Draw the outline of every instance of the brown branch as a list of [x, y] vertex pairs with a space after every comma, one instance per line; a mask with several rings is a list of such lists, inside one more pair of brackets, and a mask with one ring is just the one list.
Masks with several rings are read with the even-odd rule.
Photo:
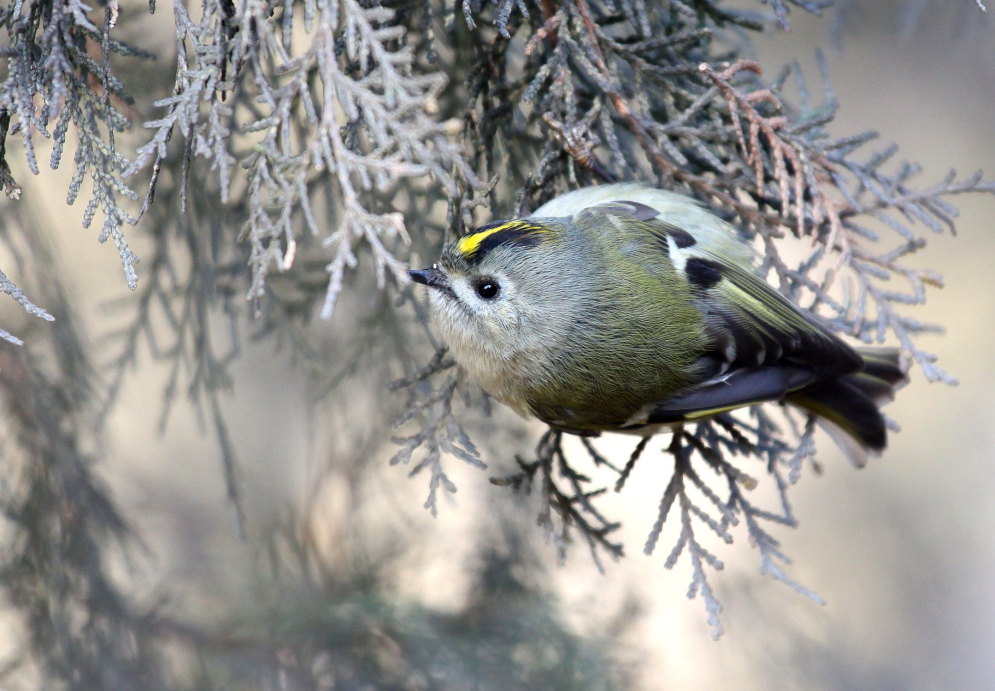
[[[639, 117], [635, 115], [626, 98], [616, 88], [605, 92], [615, 111], [634, 135], [645, 153], [661, 172], [729, 208], [733, 209], [748, 222], [766, 225], [768, 233], [777, 234], [773, 229], [786, 224], [784, 218], [775, 214], [764, 212], [719, 189], [708, 179], [689, 173], [669, 159], [660, 149]], [[575, 0], [575, 4], [580, 14], [590, 38], [595, 66], [601, 71], [604, 84], [610, 84], [612, 80], [599, 44], [602, 37], [599, 28], [591, 16], [586, 0]]]
[[[605, 182], [616, 182], [615, 177], [604, 168], [594, 155], [593, 149], [600, 143], [591, 131], [591, 122], [600, 109], [599, 101], [583, 119], [573, 126], [567, 126], [555, 119], [549, 113], [545, 113], [542, 118], [545, 123], [553, 132], [563, 151], [569, 155], [582, 166], [595, 174]], [[585, 140], [584, 133], [592, 134], [592, 141]]]
[[[847, 261], [852, 252], [851, 241], [841, 222], [839, 202], [831, 197], [824, 187], [806, 184], [803, 164], [809, 152], [803, 143], [786, 139], [782, 134], [789, 124], [787, 118], [782, 115], [765, 115], [759, 112], [758, 105], [768, 104], [777, 111], [783, 110], [783, 104], [770, 89], [761, 89], [743, 94], [729, 82], [736, 74], [746, 71], [761, 75], [762, 68], [754, 61], [740, 59], [719, 73], [705, 62], [698, 68], [719, 90], [727, 102], [731, 121], [747, 163], [752, 164], [757, 196], [763, 198], [766, 184], [763, 142], [768, 146], [773, 167], [772, 177], [777, 186], [782, 223], [790, 223], [791, 196], [789, 192], [793, 187], [796, 232], [799, 237], [804, 235], [806, 218], [810, 216], [813, 233], [827, 220], [830, 231], [824, 242], [825, 247], [841, 253], [837, 268]], [[817, 154], [813, 162], [827, 175], [833, 171], [833, 165], [823, 154]], [[748, 120], [748, 140], [743, 134], [740, 113]], [[811, 200], [806, 213], [806, 194]]]
[[538, 46], [541, 41], [548, 39], [555, 42], [557, 37], [557, 32], [561, 19], [559, 14], [554, 14], [546, 19], [543, 26], [538, 29], [529, 40], [524, 50], [525, 56], [530, 56]]

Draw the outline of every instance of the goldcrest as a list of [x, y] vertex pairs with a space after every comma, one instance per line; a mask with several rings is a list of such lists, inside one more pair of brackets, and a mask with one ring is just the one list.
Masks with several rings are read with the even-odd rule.
[[906, 377], [896, 349], [854, 349], [800, 310], [755, 274], [753, 250], [729, 225], [690, 198], [637, 184], [627, 183], [590, 187], [564, 194], [543, 205], [528, 218], [487, 224], [451, 243], [431, 269], [410, 271], [411, 279], [427, 286], [434, 318], [454, 358], [485, 391], [523, 415], [537, 417], [555, 429], [587, 436], [613, 430], [647, 435], [668, 427], [769, 400], [802, 407], [824, 422], [854, 461], [863, 464], [867, 451], [879, 452], [886, 446], [886, 426], [878, 407]]

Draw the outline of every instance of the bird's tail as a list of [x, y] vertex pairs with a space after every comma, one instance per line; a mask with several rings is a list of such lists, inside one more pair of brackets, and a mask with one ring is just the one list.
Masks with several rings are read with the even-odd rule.
[[786, 397], [785, 401], [812, 412], [854, 464], [861, 468], [866, 462], [868, 452], [878, 453], [886, 447], [887, 433], [885, 421], [879, 409], [879, 404], [893, 398], [894, 392], [907, 381], [907, 368], [898, 349], [857, 349], [864, 361], [864, 367], [856, 372], [820, 382], [799, 390]]

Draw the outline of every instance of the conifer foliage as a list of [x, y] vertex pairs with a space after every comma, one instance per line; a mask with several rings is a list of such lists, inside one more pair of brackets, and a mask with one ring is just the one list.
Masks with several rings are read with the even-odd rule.
[[[238, 649], [274, 678], [360, 683], [403, 686], [436, 674], [439, 661], [398, 632], [422, 615], [379, 608], [350, 640], [366, 655], [379, 636], [394, 635], [399, 661], [391, 667], [372, 654], [340, 660], [341, 647], [306, 631], [292, 663], [272, 636], [219, 640], [129, 602], [106, 572], [133, 537], [94, 473], [106, 417], [142, 348], [170, 366], [166, 401], [186, 391], [217, 438], [222, 472], [239, 525], [246, 523], [236, 456], [222, 406], [245, 335], [287, 343], [294, 359], [310, 369], [323, 358], [306, 327], [318, 324], [369, 339], [353, 361], [320, 364], [331, 389], [379, 354], [394, 382], [383, 389], [403, 409], [394, 423], [392, 462], [429, 481], [426, 508], [437, 514], [442, 496], [456, 491], [450, 464], [501, 465], [479, 450], [488, 425], [475, 425], [488, 402], [470, 387], [431, 332], [424, 306], [405, 278], [413, 258], [428, 260], [445, 241], [485, 221], [525, 214], [557, 193], [607, 181], [638, 180], [693, 196], [725, 216], [763, 251], [761, 270], [769, 281], [837, 332], [866, 343], [895, 343], [930, 382], [954, 383], [917, 337], [942, 328], [918, 319], [916, 309], [943, 280], [919, 259], [931, 235], [954, 232], [956, 195], [995, 190], [979, 173], [930, 180], [875, 133], [830, 134], [837, 105], [821, 55], [817, 75], [750, 60], [743, 50], [767, 28], [789, 29], [793, 13], [829, 13], [834, 0], [762, 0], [749, 9], [720, 0], [228, 0], [138, 4], [73, 0], [15, 0], [0, 9], [0, 184], [5, 196], [0, 241], [25, 282], [23, 289], [0, 271], [0, 290], [36, 319], [0, 329], [5, 466], [0, 502], [13, 534], [0, 562], [0, 587], [32, 631], [21, 657], [72, 688], [170, 688], [172, 671], [154, 643], [181, 638], [202, 652]], [[787, 493], [816, 455], [814, 420], [775, 406], [760, 406], [637, 444], [628, 458], [608, 459], [589, 439], [572, 444], [548, 431], [513, 474], [490, 478], [493, 484], [541, 496], [538, 524], [562, 555], [580, 541], [597, 561], [624, 555], [615, 522], [598, 505], [604, 493], [622, 490], [641, 458], [662, 453], [673, 466], [644, 547], [670, 568], [685, 562], [691, 573], [689, 595], [703, 599], [712, 635], [723, 633], [711, 580], [724, 564], [710, 545], [746, 538], [757, 548], [762, 570], [815, 601], [819, 597], [787, 576], [774, 528], [797, 524]], [[116, 248], [130, 295], [130, 317], [100, 353], [99, 370], [77, 328], [51, 251], [32, 231], [26, 178], [64, 166], [73, 170], [65, 201], [83, 206], [82, 225]], [[760, 506], [751, 492], [762, 481], [776, 486], [777, 506]], [[312, 557], [297, 536], [282, 545], [303, 562]], [[580, 643], [563, 633], [554, 643], [575, 653]], [[336, 614], [322, 625], [345, 632], [350, 626]], [[315, 593], [328, 585], [303, 565]], [[168, 18], [171, 42], [152, 40]], [[522, 682], [542, 686], [542, 679], [518, 668]], [[806, 248], [802, 260], [788, 258], [787, 246]], [[367, 573], [340, 587], [363, 589]], [[677, 526], [670, 550], [659, 543]]]

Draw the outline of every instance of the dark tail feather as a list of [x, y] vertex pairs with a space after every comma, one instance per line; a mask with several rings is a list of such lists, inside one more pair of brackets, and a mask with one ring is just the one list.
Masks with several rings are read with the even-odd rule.
[[897, 389], [906, 382], [906, 370], [898, 349], [858, 349], [865, 365], [860, 371], [813, 384], [789, 395], [786, 401], [814, 413], [841, 447], [858, 467], [866, 463], [867, 452], [881, 452], [887, 445], [887, 434], [885, 422], [878, 408], [879, 403], [891, 399]]
[[893, 398], [895, 391], [907, 382], [907, 365], [903, 361], [901, 353], [898, 349], [857, 349], [864, 361], [863, 370], [845, 377], [851, 381], [875, 402], [879, 403]]

